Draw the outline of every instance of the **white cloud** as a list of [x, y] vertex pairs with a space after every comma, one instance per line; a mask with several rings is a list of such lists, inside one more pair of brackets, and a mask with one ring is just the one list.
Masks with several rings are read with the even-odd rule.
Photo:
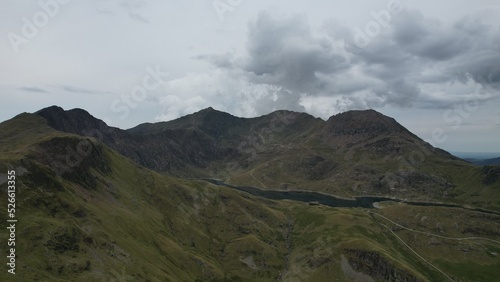
[[[223, 70], [214, 70], [213, 72], [205, 73], [190, 73], [185, 76], [165, 82], [159, 98], [160, 104], [162, 108], [162, 112], [156, 116], [156, 120], [160, 121], [169, 120], [209, 107], [224, 111], [240, 116], [249, 117], [269, 112], [263, 112], [259, 110], [259, 105], [264, 97], [272, 97], [273, 91], [276, 92], [272, 86], [265, 84], [254, 84], [247, 81], [244, 77], [236, 76]], [[270, 92], [272, 96], [268, 96]]]

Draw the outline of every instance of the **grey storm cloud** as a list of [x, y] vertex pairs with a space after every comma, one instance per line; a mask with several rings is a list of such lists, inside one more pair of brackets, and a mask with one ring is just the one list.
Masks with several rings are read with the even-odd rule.
[[[377, 96], [381, 98], [382, 104], [388, 103], [396, 105], [402, 107], [410, 107], [413, 101], [420, 97], [421, 92], [420, 88], [416, 85], [407, 83], [404, 79], [400, 78], [398, 79], [387, 83], [386, 87], [380, 90], [376, 89], [374, 91], [377, 95]], [[381, 104], [376, 106], [382, 106]]]
[[443, 61], [448, 60], [466, 51], [470, 50], [473, 44], [470, 39], [470, 34], [461, 29], [460, 25], [446, 27], [437, 20], [433, 19], [426, 19], [421, 13], [414, 11], [405, 11], [400, 17], [396, 18], [393, 24], [394, 28], [393, 35], [393, 40], [401, 50], [422, 59], [428, 59], [432, 61]]
[[254, 75], [253, 79], [257, 82], [262, 82], [279, 85], [298, 92], [313, 92], [322, 88], [322, 84], [316, 74], [332, 74], [348, 68], [348, 62], [345, 57], [335, 52], [330, 39], [326, 36], [320, 37], [314, 35], [304, 18], [298, 16], [278, 21], [267, 13], [260, 13], [256, 21], [249, 25], [247, 50], [249, 55], [243, 66], [246, 71]]
[[499, 27], [483, 24], [479, 18], [471, 16], [466, 17], [454, 23], [444, 23], [437, 19], [424, 17], [418, 10], [404, 10], [364, 48], [355, 47], [353, 41], [355, 31], [332, 21], [326, 22], [324, 30], [316, 31], [310, 27], [305, 17], [297, 16], [286, 18], [276, 18], [265, 12], [261, 12], [254, 21], [249, 22], [245, 55], [238, 57], [234, 53], [202, 55], [196, 57], [204, 60], [234, 76], [239, 76], [252, 83], [273, 85], [282, 89], [279, 93], [269, 91], [269, 97], [261, 97], [257, 106], [265, 108], [273, 107], [302, 108], [299, 104], [302, 97], [338, 97], [338, 103], [351, 105], [342, 109], [374, 107], [389, 105], [401, 107], [426, 107], [432, 104], [434, 108], [444, 108], [448, 104], [456, 102], [456, 98], [434, 97], [425, 91], [424, 85], [443, 83], [466, 83], [470, 80], [488, 87], [497, 87], [500, 80], [500, 37]]
[[446, 70], [447, 74], [463, 82], [472, 79], [478, 83], [484, 84], [489, 87], [493, 87], [500, 91], [500, 43], [496, 49], [482, 49], [463, 56], [458, 60], [451, 62], [449, 66]]
[[[321, 75], [332, 74], [345, 70], [349, 68], [348, 58], [334, 50], [331, 39], [327, 36], [315, 36], [304, 17], [296, 16], [284, 19], [278, 19], [265, 12], [261, 12], [255, 21], [251, 22], [248, 27], [248, 35], [246, 49], [248, 57], [242, 58], [237, 58], [234, 53], [226, 53], [221, 55], [213, 54], [198, 55], [194, 58], [205, 60], [218, 68], [242, 72], [248, 80], [254, 83], [273, 85], [298, 93], [305, 93], [312, 94], [321, 92], [326, 83], [321, 79]], [[273, 95], [277, 93], [270, 91]]]
[[249, 22], [246, 47], [246, 56], [238, 57], [234, 53], [198, 55], [194, 58], [205, 60], [217, 68], [225, 71], [232, 77], [240, 77], [251, 84], [268, 86], [267, 95], [261, 96], [255, 100], [253, 106], [257, 113], [265, 113], [278, 109], [286, 109], [304, 111], [304, 107], [300, 104], [301, 96], [306, 95], [321, 95], [331, 90], [331, 77], [338, 73], [345, 72], [350, 68], [349, 59], [344, 52], [339, 51], [330, 37], [325, 34], [318, 35], [310, 27], [305, 17], [297, 16], [286, 18], [276, 18], [266, 12], [261, 12], [254, 21]]
[[441, 68], [443, 74], [435, 78], [445, 82], [456, 80], [464, 82], [471, 78], [480, 83], [496, 83], [500, 78], [499, 66], [500, 60], [500, 38], [499, 27], [493, 27], [481, 23], [479, 19], [469, 16], [451, 25], [447, 25], [436, 19], [425, 18], [419, 11], [405, 11], [393, 21], [391, 30], [375, 39], [373, 43], [367, 47], [356, 52], [369, 67], [377, 66], [371, 74], [377, 77], [387, 79], [391, 77], [413, 76], [416, 82], [420, 82], [422, 77], [418, 75], [423, 70], [434, 67]]

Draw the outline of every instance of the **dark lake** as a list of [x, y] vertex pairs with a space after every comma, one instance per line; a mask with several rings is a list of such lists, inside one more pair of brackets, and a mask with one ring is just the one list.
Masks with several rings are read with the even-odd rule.
[[414, 201], [408, 201], [394, 198], [371, 196], [363, 196], [355, 197], [352, 199], [347, 199], [310, 191], [292, 191], [270, 190], [265, 190], [254, 187], [232, 185], [216, 179], [200, 179], [216, 185], [222, 186], [245, 192], [255, 196], [261, 197], [274, 200], [291, 200], [305, 202], [311, 204], [320, 204], [332, 207], [361, 208], [374, 208], [374, 203], [386, 201], [401, 202], [409, 205], [422, 206], [430, 206], [456, 208], [469, 210], [491, 214], [500, 215], [499, 212], [477, 208], [470, 208], [460, 205], [434, 202]]
[[385, 201], [394, 201], [394, 199], [381, 197], [373, 197], [369, 196], [365, 197], [356, 197], [353, 199], [346, 199], [315, 192], [303, 191], [289, 191], [265, 190], [253, 187], [231, 185], [219, 180], [213, 179], [202, 179], [204, 180], [217, 185], [223, 186], [248, 193], [252, 195], [274, 200], [291, 200], [324, 205], [332, 207], [347, 207], [351, 208], [355, 207], [366, 208], [374, 208], [373, 203]]

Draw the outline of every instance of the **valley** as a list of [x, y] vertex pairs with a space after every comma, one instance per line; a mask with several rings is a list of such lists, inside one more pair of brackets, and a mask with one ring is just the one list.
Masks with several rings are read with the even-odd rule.
[[[0, 181], [2, 189], [7, 187], [4, 175], [9, 170], [16, 170], [18, 216], [16, 281], [497, 281], [500, 264], [500, 169], [496, 166], [474, 166], [426, 143], [389, 118], [374, 111], [347, 112], [323, 121], [304, 114], [284, 111], [253, 119], [243, 119], [209, 109], [166, 123], [146, 124], [127, 130], [110, 127], [81, 109], [66, 111], [55, 106], [32, 114], [24, 113], [0, 124]], [[0, 273], [0, 281], [11, 278], [5, 271]], [[0, 233], [0, 241], [7, 242], [7, 233]], [[6, 204], [7, 194], [2, 192], [0, 200]], [[7, 218], [6, 209], [0, 209], [0, 216]]]

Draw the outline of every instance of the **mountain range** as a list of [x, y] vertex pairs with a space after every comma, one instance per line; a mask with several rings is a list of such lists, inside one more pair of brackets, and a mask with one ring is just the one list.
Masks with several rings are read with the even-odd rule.
[[468, 158], [464, 160], [466, 160], [474, 164], [479, 165], [500, 165], [500, 158], [481, 159]]
[[[167, 175], [187, 178], [219, 178], [234, 184], [256, 186], [262, 188], [314, 190], [343, 196], [366, 195], [398, 196], [414, 199], [467, 201], [469, 193], [475, 193], [484, 188], [473, 184], [493, 181], [497, 174], [489, 174], [440, 149], [431, 146], [392, 119], [373, 110], [345, 112], [334, 116], [325, 121], [306, 114], [287, 111], [278, 111], [258, 118], [244, 119], [211, 108], [168, 122], [142, 124], [127, 130], [110, 127], [83, 110], [77, 109], [65, 111], [57, 106], [40, 110], [35, 114], [45, 118], [53, 129], [64, 132], [93, 137], [142, 166]], [[480, 205], [495, 208], [496, 204], [486, 197]]]
[[[66, 110], [53, 106], [34, 113], [23, 113], [0, 124], [0, 184], [7, 187], [6, 172], [15, 169], [17, 180], [16, 203], [19, 207], [17, 237], [17, 280], [22, 281], [40, 280], [67, 281], [331, 281], [332, 277], [343, 281], [496, 281], [500, 266], [500, 167], [495, 165], [475, 166], [427, 143], [391, 118], [372, 110], [344, 112], [323, 120], [304, 113], [277, 111], [257, 118], [241, 118], [210, 108], [167, 122], [147, 123], [125, 130], [110, 126], [81, 109]], [[347, 200], [362, 197], [377, 199], [376, 208], [329, 206], [315, 201], [286, 199], [293, 193], [310, 193]], [[256, 189], [261, 194], [280, 193], [285, 200], [272, 199], [241, 191], [237, 187]], [[4, 282], [13, 277], [4, 271], [0, 276]], [[6, 243], [8, 234], [2, 234], [0, 240]], [[7, 218], [5, 208], [0, 214]], [[4, 192], [0, 197], [6, 203]]]

